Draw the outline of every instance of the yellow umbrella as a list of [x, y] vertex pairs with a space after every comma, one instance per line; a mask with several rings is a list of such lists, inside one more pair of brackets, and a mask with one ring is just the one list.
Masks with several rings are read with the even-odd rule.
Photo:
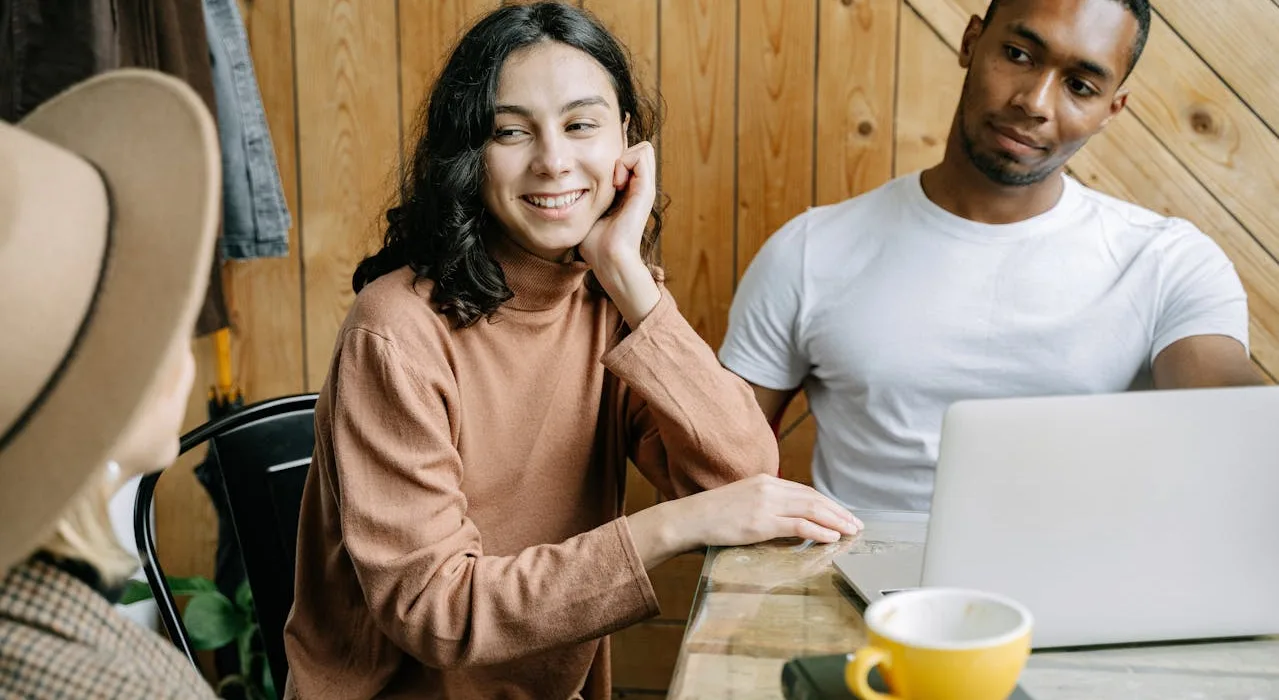
[[216, 382], [209, 390], [208, 411], [210, 419], [218, 418], [243, 407], [243, 394], [232, 378], [230, 328], [221, 328], [213, 333], [216, 363]]

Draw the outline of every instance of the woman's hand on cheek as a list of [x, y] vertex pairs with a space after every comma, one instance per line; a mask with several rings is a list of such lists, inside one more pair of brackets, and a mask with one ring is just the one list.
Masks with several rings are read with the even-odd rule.
[[640, 253], [640, 246], [656, 195], [656, 163], [654, 150], [650, 142], [641, 142], [625, 151], [615, 165], [612, 184], [617, 189], [616, 200], [608, 213], [597, 221], [579, 247], [579, 253], [591, 267], [600, 283], [633, 329], [648, 314], [660, 299], [660, 293]]
[[640, 243], [654, 202], [656, 190], [656, 169], [654, 149], [649, 142], [641, 142], [623, 152], [615, 164], [612, 183], [616, 191], [614, 203], [607, 213], [597, 221], [579, 247], [583, 259], [594, 268], [642, 261], [640, 257]]

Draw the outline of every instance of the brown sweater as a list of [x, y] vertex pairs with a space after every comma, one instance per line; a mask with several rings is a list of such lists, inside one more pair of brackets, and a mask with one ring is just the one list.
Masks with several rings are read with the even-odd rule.
[[302, 503], [294, 606], [284, 633], [290, 673], [288, 696], [307, 700], [381, 698], [607, 698], [611, 688], [606, 635], [658, 613], [657, 601], [622, 512], [627, 457], [662, 493], [675, 498], [779, 467], [776, 442], [746, 383], [720, 366], [711, 350], [682, 318], [668, 292], [635, 331], [629, 332], [613, 304], [584, 286], [585, 265], [548, 263], [504, 242], [493, 250], [515, 295], [493, 318], [458, 331], [429, 305], [430, 282], [415, 285], [407, 267], [378, 279], [360, 292], [341, 332], [316, 412], [316, 448]]

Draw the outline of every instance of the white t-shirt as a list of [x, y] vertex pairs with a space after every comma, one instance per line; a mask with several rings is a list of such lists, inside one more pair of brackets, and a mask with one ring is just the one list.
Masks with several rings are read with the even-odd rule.
[[1186, 220], [1169, 218], [1089, 189], [1067, 177], [1062, 197], [1050, 212], [1008, 225], [980, 224], [949, 213], [924, 196], [918, 173], [898, 178], [873, 191], [838, 204], [810, 209], [788, 223], [768, 240], [742, 278], [731, 308], [727, 337], [719, 353], [721, 363], [750, 382], [774, 390], [805, 389], [818, 428], [812, 468], [816, 488], [854, 508], [929, 510], [942, 415], [958, 399], [1117, 392], [1148, 383], [1151, 362], [1166, 346], [1191, 335], [1222, 334], [1248, 344], [1248, 315], [1245, 292], [1231, 262], [1214, 242]]

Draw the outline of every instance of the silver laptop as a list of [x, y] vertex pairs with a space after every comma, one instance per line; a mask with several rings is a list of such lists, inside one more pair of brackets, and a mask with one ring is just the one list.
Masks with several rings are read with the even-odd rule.
[[955, 403], [945, 415], [930, 516], [886, 516], [867, 512], [866, 546], [836, 559], [836, 567], [858, 595], [869, 603], [896, 590], [921, 586], [977, 588], [1005, 594], [1027, 605], [1035, 616], [1035, 648], [1250, 636], [1279, 633], [1279, 387], [1248, 388], [1134, 392], [1108, 395], [968, 401]]

